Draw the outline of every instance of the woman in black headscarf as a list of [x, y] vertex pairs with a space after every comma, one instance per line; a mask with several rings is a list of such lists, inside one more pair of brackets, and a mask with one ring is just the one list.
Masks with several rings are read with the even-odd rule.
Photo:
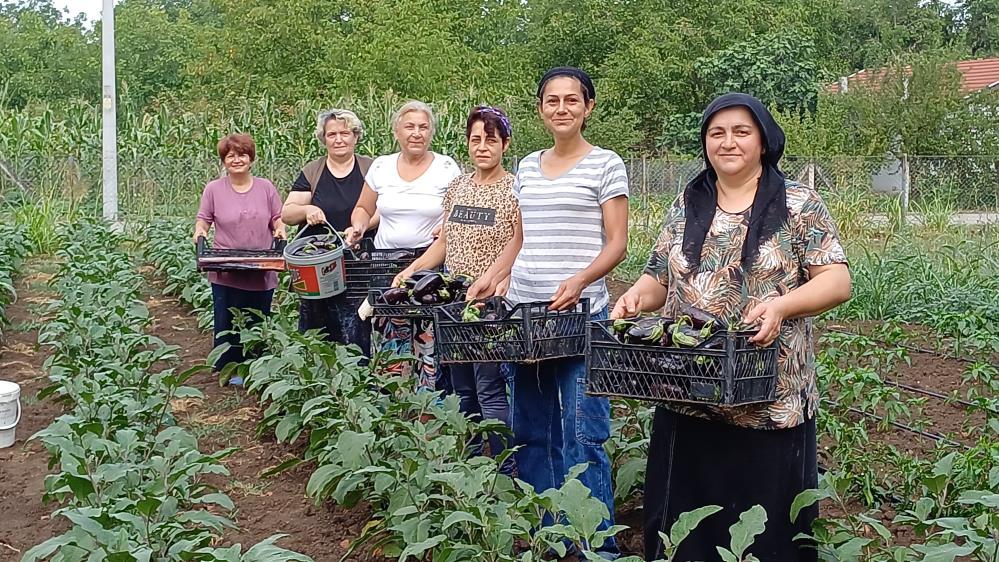
[[790, 504], [800, 491], [817, 486], [815, 415], [818, 403], [810, 318], [849, 299], [851, 284], [847, 261], [831, 216], [816, 191], [786, 179], [778, 165], [784, 149], [784, 134], [764, 105], [751, 95], [732, 93], [716, 98], [704, 112], [700, 134], [707, 168], [689, 183], [671, 207], [643, 277], [616, 302], [611, 318], [622, 318], [664, 308], [663, 315], [677, 317], [683, 304], [717, 315], [726, 323], [750, 326], [757, 332], [750, 341], [764, 347], [778, 340], [778, 376], [775, 401], [734, 407], [718, 407], [675, 402], [656, 408], [645, 486], [645, 543], [647, 560], [661, 557], [663, 546], [657, 532], [667, 532], [682, 513], [707, 505], [720, 505], [722, 511], [707, 518], [680, 546], [674, 559], [721, 560], [715, 546], [729, 546], [729, 528], [743, 512], [759, 503], [769, 514], [766, 529], [748, 550], [762, 561], [816, 560], [814, 546], [793, 539], [800, 532], [808, 533], [818, 508], [805, 509], [792, 524], [789, 515]]

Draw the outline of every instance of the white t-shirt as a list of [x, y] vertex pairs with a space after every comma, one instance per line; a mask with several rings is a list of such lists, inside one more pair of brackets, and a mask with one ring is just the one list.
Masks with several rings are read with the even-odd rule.
[[398, 168], [399, 153], [378, 157], [372, 163], [364, 181], [378, 194], [377, 207], [381, 219], [374, 242], [377, 249], [418, 248], [429, 246], [433, 241], [433, 230], [443, 219], [442, 201], [450, 182], [462, 172], [453, 158], [432, 152], [433, 160], [428, 169], [414, 181], [408, 182], [399, 177]]

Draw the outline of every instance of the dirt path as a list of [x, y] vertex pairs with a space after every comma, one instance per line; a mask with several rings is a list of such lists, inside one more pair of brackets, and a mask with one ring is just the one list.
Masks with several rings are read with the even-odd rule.
[[[255, 398], [236, 388], [220, 387], [216, 378], [206, 373], [195, 377], [190, 383], [205, 394], [205, 400], [174, 403], [178, 419], [198, 437], [201, 450], [207, 452], [235, 446], [236, 452], [223, 462], [232, 474], [227, 481], [217, 483], [235, 502], [238, 531], [226, 533], [227, 542], [240, 543], [245, 547], [277, 533], [289, 534], [278, 544], [313, 557], [317, 562], [338, 561], [369, 519], [369, 512], [362, 507], [346, 510], [330, 503], [317, 507], [305, 494], [305, 487], [314, 466], [308, 463], [272, 478], [261, 478], [261, 472], [284, 461], [296, 452], [296, 448], [276, 443], [272, 434], [256, 436], [256, 425], [262, 414]], [[144, 296], [154, 321], [150, 332], [170, 344], [181, 346], [179, 370], [201, 363], [211, 350], [211, 336], [198, 330], [196, 317], [178, 299], [162, 296], [154, 278]], [[382, 561], [387, 559], [367, 553], [353, 553], [351, 561]], [[142, 271], [148, 279], [152, 278], [152, 271]]]
[[13, 447], [0, 450], [0, 511], [3, 515], [3, 522], [0, 526], [0, 561], [19, 560], [24, 551], [56, 534], [63, 532], [68, 526], [64, 521], [49, 519], [55, 504], [46, 505], [42, 502], [45, 475], [49, 474], [48, 455], [39, 443], [24, 444], [29, 437], [50, 424], [63, 410], [51, 400], [39, 401], [34, 397], [48, 382], [41, 368], [47, 353], [37, 348], [37, 332], [30, 323], [39, 320], [39, 307], [44, 305], [51, 294], [45, 284], [51, 274], [40, 260], [28, 260], [24, 268], [26, 274], [16, 281], [16, 289], [21, 298], [7, 308], [5, 313], [11, 324], [4, 332], [0, 353], [0, 378], [18, 383], [21, 387], [22, 417], [16, 431], [17, 440]]

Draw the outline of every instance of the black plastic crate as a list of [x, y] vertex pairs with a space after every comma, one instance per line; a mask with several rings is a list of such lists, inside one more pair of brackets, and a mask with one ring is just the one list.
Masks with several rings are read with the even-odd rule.
[[424, 253], [427, 248], [374, 249], [373, 241], [369, 238], [364, 238], [354, 247], [344, 252], [344, 268], [347, 298], [360, 302], [366, 298], [370, 289], [381, 288], [389, 288], [394, 277], [405, 268], [412, 264], [415, 259]]
[[539, 302], [514, 304], [502, 297], [492, 297], [483, 301], [486, 307], [484, 313], [495, 309], [498, 320], [462, 321], [462, 314], [468, 304], [463, 302], [439, 306], [434, 309], [435, 353], [440, 364], [492, 362], [506, 362], [529, 363], [550, 359], [585, 355], [587, 347], [587, 324], [590, 316], [589, 299], [582, 299], [574, 309], [566, 311], [548, 311], [549, 302]]
[[249, 250], [245, 249], [213, 249], [204, 236], [199, 236], [196, 243], [196, 264], [198, 271], [282, 271], [286, 269], [283, 251], [287, 243], [287, 240], [274, 239], [270, 249]]
[[[444, 305], [439, 304], [431, 305], [418, 305], [410, 303], [391, 305], [379, 301], [379, 297], [387, 288], [370, 289], [368, 301], [372, 306], [373, 310], [372, 316], [376, 318], [395, 318], [429, 320], [433, 319], [433, 313], [434, 309]], [[456, 296], [456, 301], [464, 306], [465, 297], [463, 291]]]
[[613, 320], [590, 322], [590, 343], [588, 361], [587, 394], [631, 398], [655, 402], [680, 402], [731, 406], [774, 401], [778, 366], [778, 342], [760, 348], [748, 340], [757, 332], [718, 332], [694, 348], [665, 347], [652, 345], [623, 344], [614, 337], [612, 330]]

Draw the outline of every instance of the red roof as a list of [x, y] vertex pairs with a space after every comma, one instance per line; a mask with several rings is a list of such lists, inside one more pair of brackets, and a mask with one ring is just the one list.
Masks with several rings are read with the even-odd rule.
[[[992, 87], [999, 87], [999, 58], [982, 59], [956, 62], [956, 68], [961, 74], [962, 80], [961, 89], [963, 94], [968, 94]], [[889, 72], [886, 68], [871, 70], [862, 70], [847, 77], [848, 83], [848, 88], [879, 80]], [[832, 93], [840, 93], [840, 83], [836, 82], [826, 86], [826, 91]], [[906, 74], [911, 73], [911, 67], [907, 66], [903, 69]]]

